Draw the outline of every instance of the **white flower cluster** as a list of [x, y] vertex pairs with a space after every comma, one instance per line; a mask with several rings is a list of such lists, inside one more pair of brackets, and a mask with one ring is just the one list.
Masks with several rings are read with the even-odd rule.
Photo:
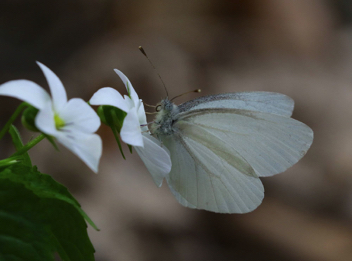
[[[41, 87], [32, 81], [26, 80], [13, 80], [0, 85], [0, 95], [8, 96], [20, 99], [35, 107], [38, 111], [35, 121], [36, 127], [43, 133], [52, 137], [56, 138], [58, 142], [62, 144], [79, 157], [95, 172], [97, 172], [100, 158], [102, 153], [102, 142], [100, 137], [95, 133], [100, 126], [101, 122], [99, 117], [93, 109], [83, 100], [79, 98], [75, 98], [68, 100], [64, 86], [58, 77], [48, 68], [44, 64], [38, 63], [46, 78], [51, 92], [51, 96]], [[171, 162], [170, 155], [166, 148], [160, 145], [160, 141], [151, 136], [148, 127], [143, 102], [139, 98], [128, 78], [121, 72], [115, 69], [115, 71], [120, 77], [126, 86], [128, 94], [123, 96], [113, 88], [107, 87], [98, 90], [88, 102], [92, 105], [108, 105], [113, 106], [127, 113], [124, 119], [120, 134], [122, 141], [134, 147], [151, 174], [157, 186], [161, 186], [163, 178], [171, 171]]]

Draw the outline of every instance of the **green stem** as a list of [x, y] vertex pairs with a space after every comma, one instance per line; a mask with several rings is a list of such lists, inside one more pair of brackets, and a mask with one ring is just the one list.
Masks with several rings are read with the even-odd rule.
[[22, 111], [28, 104], [24, 102], [22, 103], [21, 103], [13, 114], [3, 128], [0, 133], [0, 141], [3, 137], [9, 129], [11, 125]]
[[0, 168], [3, 167], [4, 167], [18, 163], [21, 159], [21, 156], [14, 156], [16, 157], [12, 157], [2, 160], [0, 160]]
[[30, 149], [40, 142], [42, 140], [46, 137], [45, 136], [44, 134], [40, 134], [40, 135], [36, 137], [36, 138], [29, 142], [25, 145], [19, 150], [15, 153], [10, 156], [12, 157], [24, 154], [25, 153]]

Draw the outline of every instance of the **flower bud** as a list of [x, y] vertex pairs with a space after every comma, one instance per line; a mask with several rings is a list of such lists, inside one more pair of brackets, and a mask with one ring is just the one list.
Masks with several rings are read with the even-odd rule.
[[26, 109], [25, 109], [22, 115], [21, 120], [24, 127], [32, 131], [36, 132], [40, 132], [35, 125], [35, 119], [37, 114], [39, 110], [31, 106], [30, 106]]

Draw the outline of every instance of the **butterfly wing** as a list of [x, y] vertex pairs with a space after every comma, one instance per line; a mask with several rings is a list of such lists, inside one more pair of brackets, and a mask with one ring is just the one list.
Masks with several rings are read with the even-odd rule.
[[[241, 110], [225, 109], [204, 110], [194, 111], [181, 118], [178, 123], [181, 136], [186, 136], [194, 140], [200, 139], [198, 136], [201, 130], [208, 135], [207, 139], [212, 139], [218, 142], [223, 142], [225, 148], [229, 147], [238, 152], [249, 164], [254, 170], [259, 177], [270, 176], [283, 172], [300, 160], [311, 146], [313, 139], [313, 131], [305, 124], [294, 119], [278, 115], [266, 113]], [[198, 129], [198, 133], [194, 131]]]
[[261, 203], [264, 196], [264, 188], [259, 178], [242, 173], [231, 164], [229, 164], [225, 161], [213, 151], [207, 148], [207, 146], [197, 142], [190, 138], [182, 137], [181, 134], [164, 138], [164, 145], [169, 148], [172, 162], [172, 168], [170, 173], [166, 177], [167, 182], [172, 192], [178, 201], [183, 205], [187, 207], [201, 209], [221, 213], [244, 213], [252, 211]]
[[[234, 104], [229, 108], [216, 107], [212, 101], [207, 102], [210, 108], [205, 107], [192, 109], [186, 112], [181, 112], [179, 120], [174, 126], [177, 130], [176, 134], [165, 137], [163, 141], [171, 152], [172, 170], [166, 178], [169, 186], [178, 201], [185, 206], [195, 208], [224, 213], [246, 213], [256, 208], [262, 201], [264, 194], [264, 189], [258, 176], [270, 176], [284, 171], [298, 161], [308, 151], [313, 139], [313, 132], [308, 126], [289, 117], [292, 111], [293, 104], [287, 96], [280, 94], [274, 97], [284, 101], [275, 106], [275, 102], [269, 102], [270, 98], [266, 104], [273, 104], [269, 110], [265, 105], [258, 106], [249, 96], [247, 105], [253, 110], [237, 109]], [[244, 104], [236, 107], [245, 108]]]
[[270, 92], [242, 92], [238, 93], [228, 93], [209, 96], [200, 97], [196, 99], [183, 103], [179, 107], [180, 112], [190, 112], [195, 110], [216, 108], [216, 109], [220, 108], [256, 111], [258, 111], [290, 117], [292, 113], [294, 106], [294, 101], [289, 97], [283, 94]]

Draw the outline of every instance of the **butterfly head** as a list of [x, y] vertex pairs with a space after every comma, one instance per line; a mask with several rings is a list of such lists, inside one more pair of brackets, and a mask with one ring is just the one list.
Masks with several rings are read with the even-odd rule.
[[176, 105], [171, 101], [167, 98], [163, 100], [156, 106], [156, 108], [157, 114], [152, 125], [151, 126], [151, 132], [157, 136], [160, 137], [160, 136], [169, 135], [173, 134], [175, 131], [173, 124], [177, 121], [178, 117], [179, 109], [177, 105]]

